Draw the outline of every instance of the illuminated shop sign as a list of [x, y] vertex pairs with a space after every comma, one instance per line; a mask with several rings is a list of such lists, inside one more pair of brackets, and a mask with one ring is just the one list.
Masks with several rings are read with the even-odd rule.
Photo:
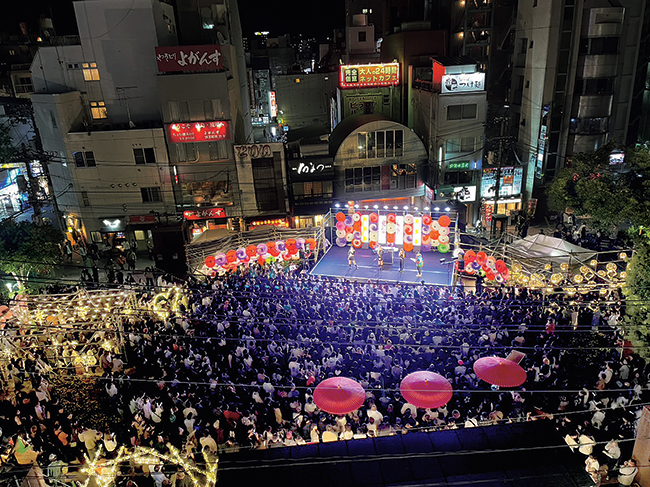
[[226, 216], [225, 210], [222, 208], [207, 208], [205, 209], [187, 210], [183, 212], [183, 215], [186, 220], [196, 220], [218, 218], [225, 218]]
[[270, 115], [272, 117], [277, 117], [277, 109], [276, 92], [274, 91], [270, 91], [269, 94]]
[[457, 195], [458, 201], [463, 202], [472, 202], [476, 201], [476, 186], [465, 186], [463, 187], [454, 187], [454, 194]]
[[442, 93], [455, 93], [462, 92], [483, 91], [485, 88], [485, 73], [475, 72], [477, 73], [458, 74], [446, 75], [442, 76]]
[[468, 161], [465, 161], [461, 162], [451, 162], [447, 163], [447, 169], [450, 170], [470, 170], [470, 162]]
[[[499, 198], [521, 194], [523, 171], [523, 167], [505, 167], [501, 169], [501, 180], [499, 190]], [[483, 172], [481, 187], [481, 196], [487, 198], [493, 198], [495, 194], [497, 168], [485, 168]]]
[[377, 87], [398, 85], [400, 83], [399, 68], [399, 63], [390, 63], [388, 64], [350, 65], [342, 65], [340, 68], [340, 88], [354, 88]]
[[309, 159], [295, 160], [289, 161], [290, 173], [292, 181], [301, 181], [318, 180], [324, 177], [334, 177], [334, 171], [333, 160], [329, 158], [318, 159], [314, 158]]
[[223, 58], [220, 45], [200, 45], [198, 46], [178, 46], [156, 47], [156, 57], [159, 72], [190, 71], [198, 71], [219, 70], [223, 69]]
[[230, 139], [230, 135], [229, 122], [225, 121], [215, 121], [211, 122], [174, 123], [166, 125], [170, 143], [197, 142], [209, 142], [213, 141], [226, 140]]

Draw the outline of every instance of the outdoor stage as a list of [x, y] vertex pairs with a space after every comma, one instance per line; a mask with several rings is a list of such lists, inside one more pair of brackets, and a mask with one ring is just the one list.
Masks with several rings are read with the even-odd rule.
[[384, 268], [378, 268], [376, 255], [368, 248], [356, 249], [356, 255], [357, 269], [348, 266], [347, 256], [350, 246], [340, 247], [333, 245], [311, 271], [312, 275], [332, 277], [343, 277], [349, 279], [375, 280], [410, 283], [419, 283], [423, 281], [428, 285], [448, 286], [452, 284], [453, 272], [453, 263], [441, 264], [441, 258], [449, 262], [452, 258], [451, 252], [446, 253], [434, 252], [423, 252], [424, 264], [422, 277], [418, 278], [414, 261], [416, 252], [407, 252], [404, 273], [399, 273], [399, 260], [396, 251], [393, 256], [393, 263], [390, 265], [390, 256], [384, 251]]

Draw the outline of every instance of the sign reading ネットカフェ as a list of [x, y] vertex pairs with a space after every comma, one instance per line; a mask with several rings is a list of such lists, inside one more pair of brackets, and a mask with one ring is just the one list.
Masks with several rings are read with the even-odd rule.
[[156, 47], [156, 58], [160, 72], [189, 71], [198, 71], [219, 70], [223, 69], [223, 61], [220, 45], [198, 45], [196, 46], [178, 46]]
[[387, 64], [349, 65], [342, 65], [340, 68], [340, 88], [358, 88], [392, 86], [400, 84], [399, 63], [389, 63]]
[[183, 215], [186, 220], [197, 220], [204, 219], [221, 218], [225, 218], [226, 216], [225, 210], [222, 208], [207, 208], [205, 209], [187, 210], [183, 212]]
[[201, 122], [177, 123], [167, 124], [167, 130], [170, 143], [196, 142], [209, 142], [213, 141], [226, 140], [230, 139], [230, 135], [229, 122], [225, 121], [215, 121], [211, 122]]

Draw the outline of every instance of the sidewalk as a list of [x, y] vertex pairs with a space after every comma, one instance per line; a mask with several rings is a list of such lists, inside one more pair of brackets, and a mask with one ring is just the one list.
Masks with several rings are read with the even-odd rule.
[[[83, 268], [82, 260], [78, 254], [74, 252], [72, 262], [66, 261], [59, 265], [55, 273], [55, 279], [60, 280], [62, 284], [68, 284], [72, 285], [81, 283], [81, 272]], [[123, 273], [125, 277], [131, 272], [136, 282], [143, 276], [145, 268], [155, 266], [154, 262], [149, 257], [148, 253], [139, 253], [138, 258], [136, 262], [135, 271], [128, 271], [128, 265], [124, 266]], [[105, 268], [106, 260], [104, 257], [95, 263], [99, 272], [99, 285], [107, 283]], [[116, 270], [121, 270], [118, 264]], [[90, 272], [91, 267], [87, 267]]]

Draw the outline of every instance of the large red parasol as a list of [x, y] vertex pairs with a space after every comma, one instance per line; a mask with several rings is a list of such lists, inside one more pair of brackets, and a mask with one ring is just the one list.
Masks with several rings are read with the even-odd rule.
[[446, 378], [436, 373], [425, 371], [419, 371], [407, 375], [402, 381], [400, 385], [400, 390], [403, 397], [410, 403], [420, 408], [436, 408], [447, 404], [452, 397], [453, 393], [452, 385]]
[[484, 381], [496, 386], [507, 387], [515, 387], [521, 385], [526, 381], [527, 375], [524, 369], [518, 364], [504, 358], [492, 356], [478, 359], [474, 364], [473, 368], [477, 376]]
[[360, 408], [366, 399], [366, 395], [362, 386], [355, 380], [343, 377], [335, 377], [325, 380], [318, 384], [314, 391], [314, 401], [319, 408], [329, 413], [339, 415], [344, 415]]

